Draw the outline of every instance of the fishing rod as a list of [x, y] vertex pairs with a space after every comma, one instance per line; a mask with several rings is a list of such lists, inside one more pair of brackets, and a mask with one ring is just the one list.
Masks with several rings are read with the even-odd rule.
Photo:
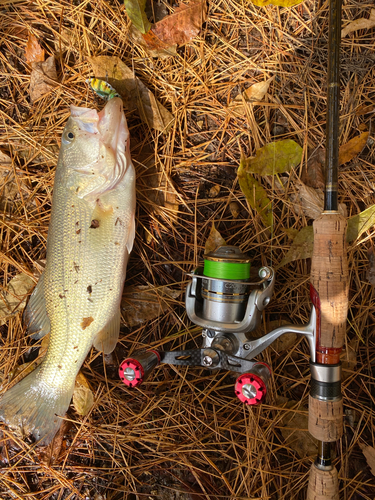
[[338, 211], [339, 120], [340, 86], [341, 0], [330, 0], [329, 5], [328, 79], [327, 84], [326, 156], [325, 198], [323, 214], [313, 222], [314, 234], [314, 244], [311, 271], [310, 296], [317, 313], [315, 354], [311, 352], [311, 389], [309, 399], [309, 433], [318, 440], [318, 456], [311, 468], [307, 496], [307, 500], [339, 500], [338, 473], [331, 460], [331, 444], [341, 438], [343, 431], [343, 407], [341, 389], [341, 370], [340, 355], [345, 340], [348, 304], [348, 271], [346, 241], [346, 219]]

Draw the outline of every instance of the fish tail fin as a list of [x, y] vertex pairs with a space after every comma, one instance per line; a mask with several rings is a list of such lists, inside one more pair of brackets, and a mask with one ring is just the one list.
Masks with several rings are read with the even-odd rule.
[[4, 422], [11, 428], [21, 433], [23, 437], [32, 434], [40, 445], [46, 445], [50, 443], [58, 430], [62, 422], [62, 418], [65, 414], [69, 406], [75, 385], [67, 390], [53, 387], [45, 383], [40, 375], [41, 365], [6, 392], [0, 399], [0, 420]]

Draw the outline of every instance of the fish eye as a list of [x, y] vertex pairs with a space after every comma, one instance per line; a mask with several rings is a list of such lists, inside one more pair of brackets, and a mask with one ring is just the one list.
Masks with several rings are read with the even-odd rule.
[[69, 140], [73, 140], [75, 137], [75, 136], [73, 132], [69, 132], [67, 135], [67, 137]]

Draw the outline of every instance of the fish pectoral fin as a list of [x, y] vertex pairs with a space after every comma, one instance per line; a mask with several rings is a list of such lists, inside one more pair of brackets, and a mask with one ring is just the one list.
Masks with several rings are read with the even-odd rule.
[[126, 244], [126, 245], [129, 255], [132, 250], [134, 242], [136, 229], [135, 220], [134, 214], [133, 216], [132, 214], [129, 226], [128, 236]]
[[24, 313], [24, 319], [28, 333], [30, 333], [33, 339], [40, 339], [48, 333], [50, 332], [50, 321], [47, 314], [44, 292], [44, 273], [42, 273], [29, 301]]
[[94, 346], [97, 350], [102, 351], [106, 354], [111, 353], [114, 349], [118, 340], [120, 328], [120, 318], [121, 314], [119, 309], [118, 311], [102, 330], [98, 332], [95, 336], [93, 343]]

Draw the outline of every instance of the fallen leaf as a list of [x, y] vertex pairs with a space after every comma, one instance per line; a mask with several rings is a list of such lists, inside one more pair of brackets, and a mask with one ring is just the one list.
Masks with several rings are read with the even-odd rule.
[[290, 248], [285, 256], [277, 267], [277, 269], [293, 261], [300, 259], [306, 259], [312, 257], [314, 235], [312, 226], [306, 226], [299, 231], [295, 237]]
[[322, 148], [318, 148], [309, 158], [306, 164], [302, 170], [301, 181], [306, 185], [318, 189], [324, 189], [325, 185], [323, 173], [322, 166], [325, 162], [325, 150]]
[[43, 62], [36, 62], [32, 63], [32, 70], [30, 78], [30, 100], [32, 104], [38, 99], [52, 90], [57, 86], [57, 74], [56, 69], [55, 60], [54, 56], [51, 56]]
[[261, 7], [272, 4], [273, 5], [283, 7], [291, 7], [298, 4], [302, 2], [302, 0], [251, 0], [253, 4], [258, 6]]
[[295, 141], [288, 139], [270, 143], [256, 151], [256, 156], [241, 161], [242, 168], [245, 169], [249, 173], [255, 173], [261, 175], [273, 175], [288, 172], [293, 168], [300, 164], [302, 157], [302, 149]]
[[174, 301], [180, 296], [182, 292], [174, 290], [166, 286], [156, 287], [141, 285], [143, 286], [133, 286], [125, 287], [121, 303], [121, 309], [127, 326], [132, 327], [154, 319], [158, 317], [171, 307]]
[[164, 47], [152, 48], [146, 41], [144, 37], [140, 31], [136, 29], [132, 24], [129, 30], [129, 34], [133, 41], [137, 44], [141, 46], [150, 57], [163, 59], [175, 56], [177, 55], [177, 46], [176, 44], [168, 46], [167, 47], [166, 43]]
[[154, 49], [164, 49], [169, 46], [176, 44], [181, 45], [185, 44], [197, 36], [202, 27], [203, 22], [206, 20], [207, 10], [206, 0], [191, 1], [188, 5], [182, 3], [175, 10], [173, 14], [165, 17], [154, 25], [150, 31], [143, 36], [148, 46]]
[[363, 149], [366, 146], [369, 135], [369, 131], [364, 132], [350, 140], [344, 145], [340, 147], [339, 154], [339, 165], [341, 165], [348, 162], [358, 155]]
[[342, 381], [343, 381], [350, 377], [355, 369], [357, 362], [357, 355], [359, 343], [359, 338], [356, 336], [348, 343], [345, 349], [341, 354], [340, 358], [342, 365]]
[[308, 456], [317, 456], [318, 441], [309, 434], [308, 429], [308, 411], [294, 401], [289, 401], [283, 405], [284, 407], [291, 408], [291, 411], [287, 411], [281, 420], [281, 425], [280, 430], [285, 442], [285, 444], [295, 451], [301, 458]]
[[273, 217], [271, 201], [269, 199], [265, 190], [261, 185], [251, 174], [247, 172], [242, 160], [237, 173], [240, 187], [246, 198], [251, 208], [257, 211], [261, 217], [266, 227], [272, 226], [273, 222]]
[[234, 219], [236, 219], [239, 217], [240, 213], [240, 207], [238, 203], [234, 201], [232, 201], [229, 205], [229, 207], [231, 214]]
[[371, 245], [368, 249], [367, 253], [368, 255], [369, 263], [366, 275], [367, 280], [368, 280], [371, 285], [371, 286], [375, 287], [375, 259], [374, 250], [372, 246]]
[[347, 242], [353, 241], [357, 239], [365, 232], [371, 229], [375, 224], [375, 205], [373, 205], [367, 209], [363, 211], [359, 214], [350, 218], [348, 222], [347, 237]]
[[210, 189], [208, 195], [208, 197], [213, 198], [217, 197], [219, 195], [221, 188], [221, 186], [217, 184], [214, 184]]
[[226, 243], [219, 232], [215, 227], [215, 225], [213, 221], [210, 233], [206, 241], [205, 246], [205, 254], [208, 254], [215, 251], [216, 250], [220, 247], [226, 245]]
[[[170, 221], [174, 221], [177, 219], [179, 208], [179, 200], [171, 181], [164, 170], [160, 170], [156, 165], [151, 165], [141, 175], [139, 183], [140, 185], [140, 196], [144, 196], [149, 204], [151, 201], [151, 207], [153, 212], [162, 215], [166, 215]], [[145, 185], [140, 184], [143, 180]], [[168, 210], [163, 210], [163, 207]]]
[[371, 470], [371, 472], [375, 477], [375, 450], [372, 446], [368, 446], [363, 444], [359, 444], [360, 447], [364, 456], [365, 456], [367, 463]]
[[252, 85], [246, 90], [240, 94], [235, 97], [230, 103], [228, 109], [234, 112], [239, 115], [243, 115], [246, 114], [246, 106], [243, 102], [258, 102], [262, 100], [266, 94], [270, 85], [274, 78], [273, 76], [267, 80]]
[[146, 33], [151, 29], [151, 24], [149, 21], [145, 12], [146, 0], [124, 0], [125, 9], [128, 16], [134, 26], [142, 33]]
[[[366, 105], [368, 106], [363, 105], [358, 108], [357, 107], [356, 113], [355, 111], [356, 116], [362, 116], [369, 113], [375, 112], [375, 107], [372, 103], [371, 105]], [[360, 125], [362, 125], [361, 123]]]
[[[295, 203], [295, 209], [297, 213], [301, 214], [301, 211], [308, 217], [314, 220], [322, 214], [324, 207], [324, 194], [322, 190], [309, 187], [305, 185], [301, 182], [297, 182], [296, 186], [298, 194], [291, 196], [291, 200]], [[346, 205], [341, 203], [339, 205], [339, 213], [345, 217], [347, 216]]]
[[375, 24], [375, 9], [371, 9], [370, 15], [370, 19], [362, 18], [358, 19], [351, 22], [344, 28], [343, 28], [341, 32], [341, 36], [342, 38], [354, 31], [361, 29], [367, 29], [372, 28]]
[[39, 454], [39, 461], [49, 466], [50, 466], [58, 462], [62, 455], [66, 449], [66, 440], [64, 440], [64, 437], [72, 426], [72, 422], [67, 420], [63, 420], [59, 429], [53, 439], [51, 443], [46, 447], [41, 447]]
[[27, 275], [23, 273], [20, 273], [13, 278], [8, 284], [6, 290], [0, 290], [0, 325], [3, 325], [10, 317], [14, 316], [19, 312], [23, 311], [26, 304], [28, 294], [35, 285], [34, 281]]
[[93, 70], [95, 77], [104, 80], [108, 77], [108, 83], [114, 87], [124, 100], [128, 110], [137, 110], [141, 118], [149, 127], [166, 133], [172, 126], [174, 119], [173, 115], [158, 101], [152, 93], [139, 79], [135, 77], [132, 70], [121, 61], [118, 57], [104, 56], [97, 56], [88, 58]]
[[73, 394], [73, 404], [75, 409], [78, 414], [84, 416], [88, 414], [92, 407], [94, 403], [94, 396], [92, 392], [88, 382], [85, 376], [80, 371], [76, 378], [74, 391]]
[[36, 37], [30, 33], [27, 42], [25, 52], [26, 61], [29, 65], [35, 62], [43, 62], [45, 58], [45, 53], [44, 49], [41, 48]]

